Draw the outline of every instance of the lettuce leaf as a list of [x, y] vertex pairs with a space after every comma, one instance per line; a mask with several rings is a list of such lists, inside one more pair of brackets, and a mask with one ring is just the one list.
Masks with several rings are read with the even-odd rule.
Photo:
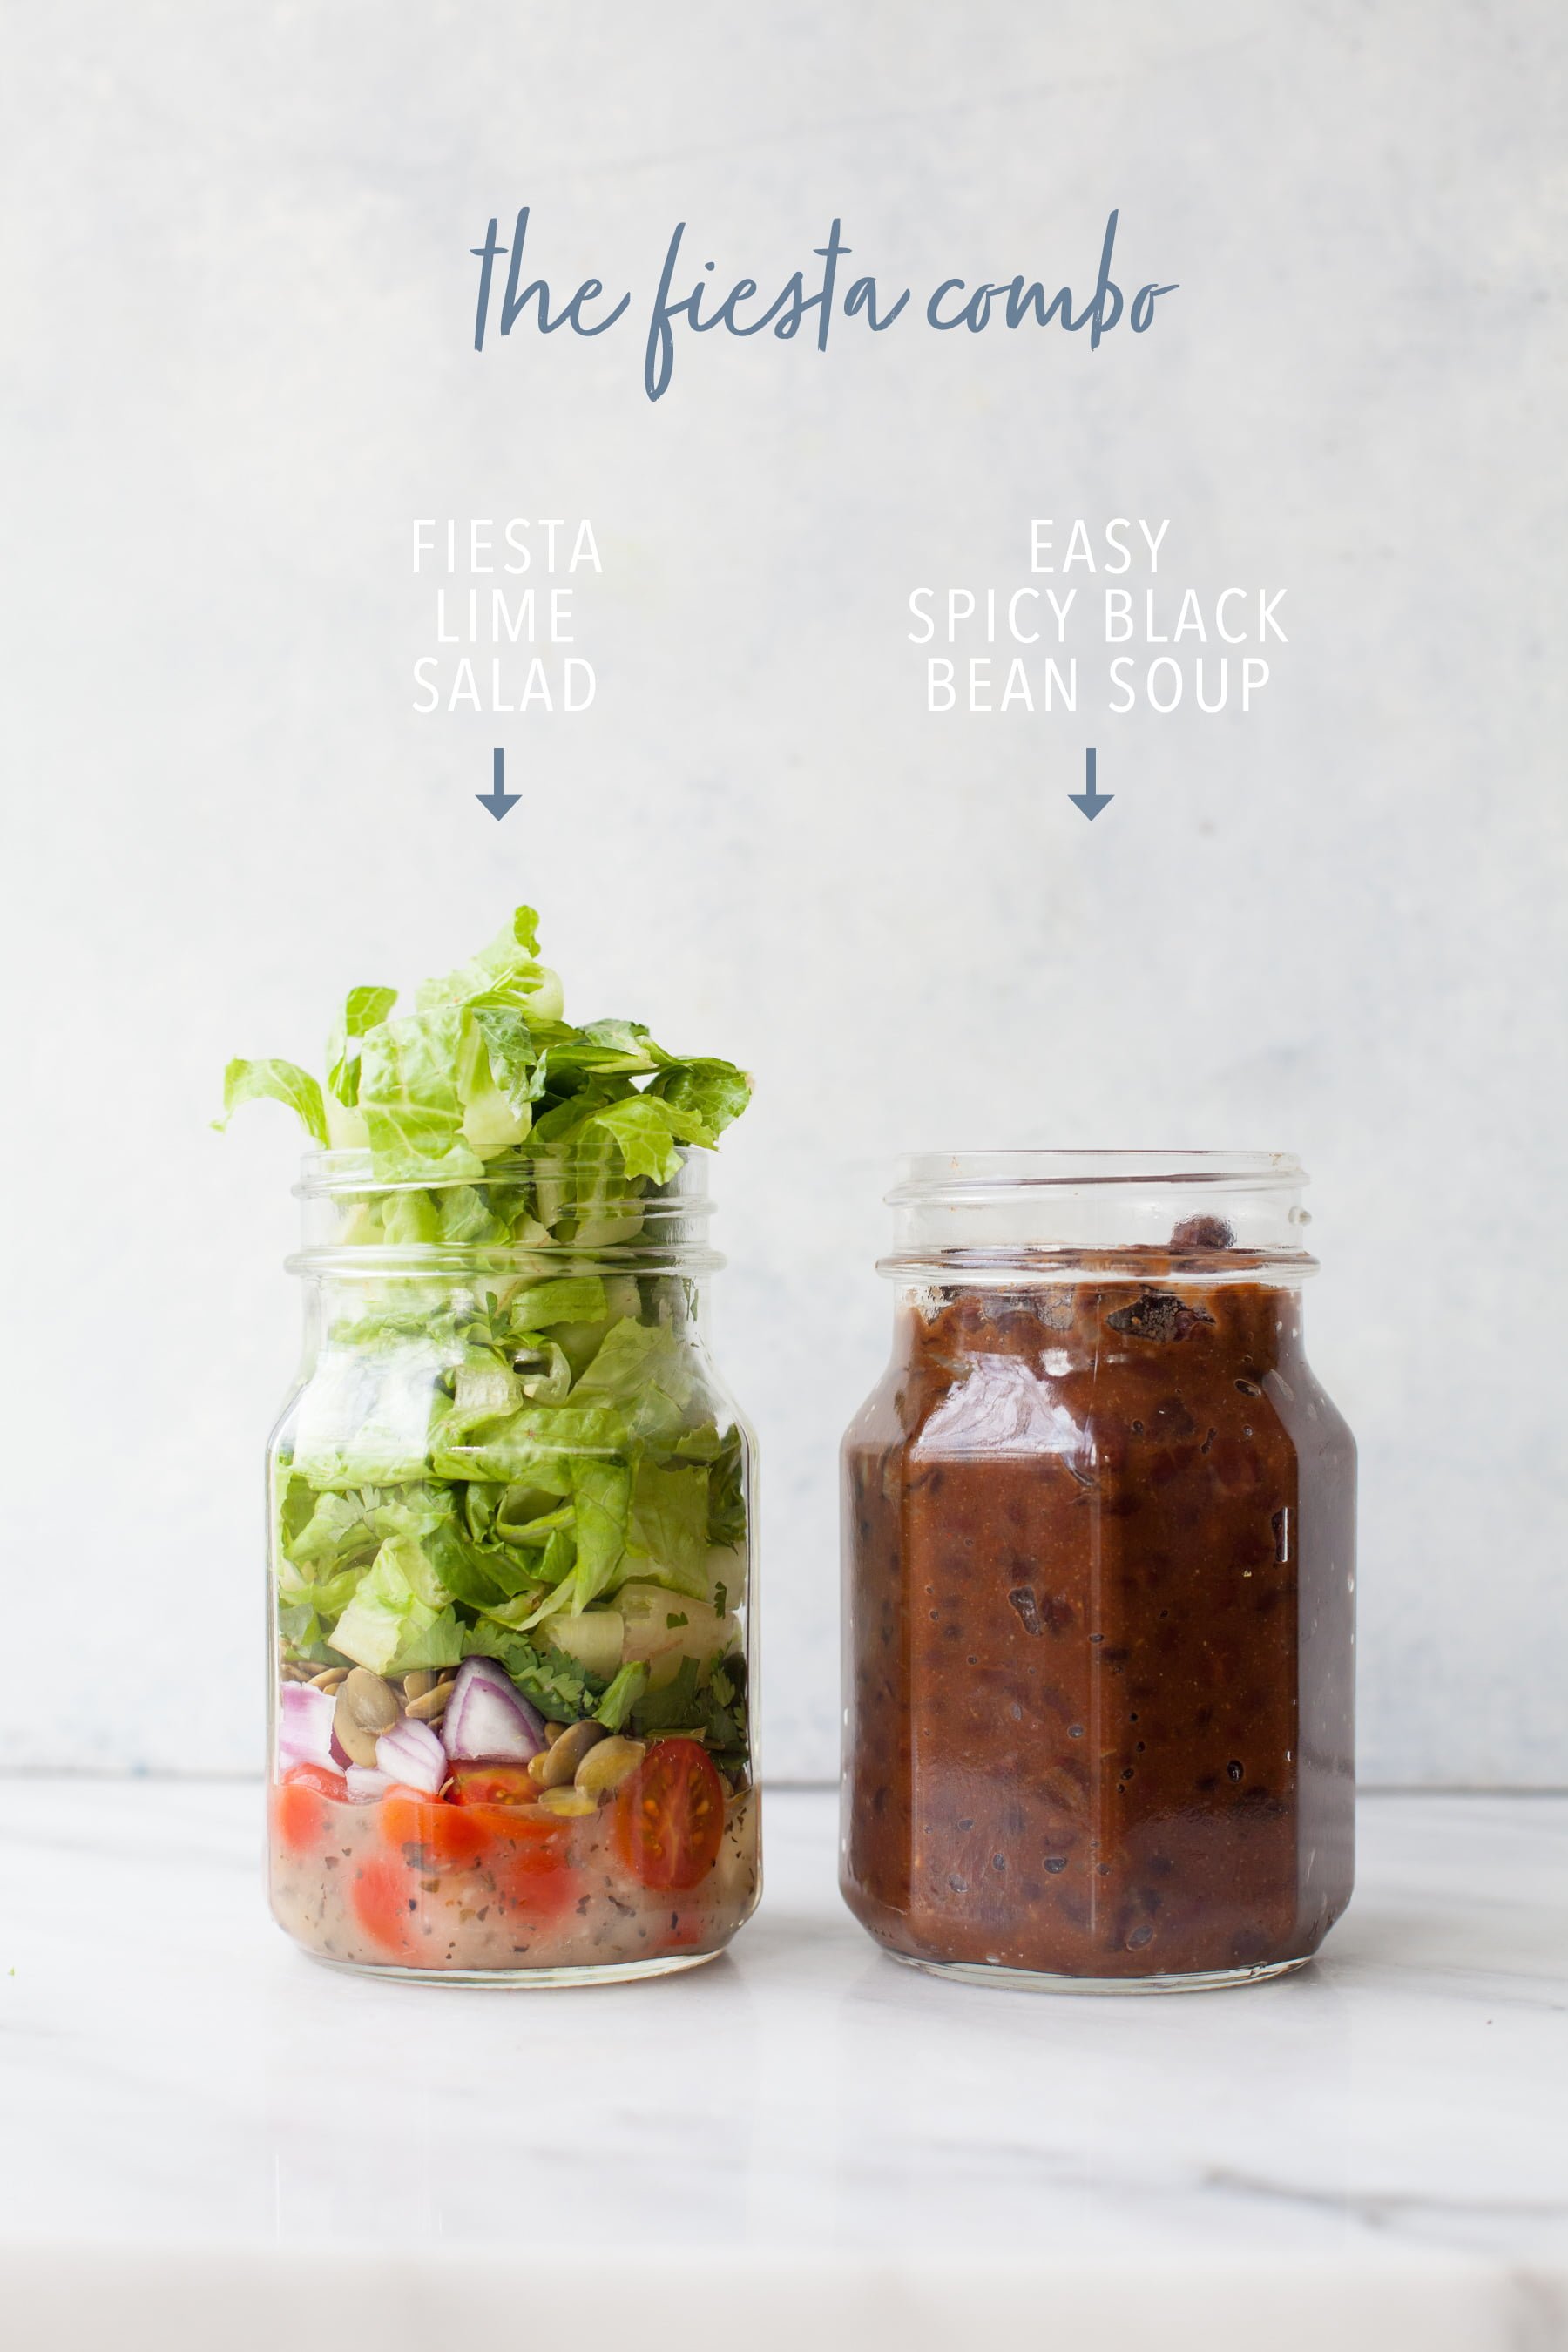
[[441, 1214], [436, 1196], [426, 1190], [419, 1189], [392, 1192], [382, 1202], [383, 1238], [388, 1244], [406, 1246], [431, 1246], [442, 1237]]
[[579, 1456], [573, 1464], [575, 1561], [571, 1578], [561, 1592], [570, 1592], [569, 1607], [576, 1614], [615, 1584], [625, 1552], [633, 1483], [631, 1470], [623, 1465]]
[[464, 1184], [442, 1188], [438, 1195], [438, 1238], [447, 1244], [472, 1246], [489, 1243], [505, 1243], [510, 1236], [510, 1224], [497, 1215], [485, 1190]]
[[[494, 1502], [490, 1519], [496, 1538], [511, 1545], [536, 1540], [528, 1531], [538, 1525], [545, 1530], [536, 1539], [542, 1543], [556, 1526], [571, 1525], [572, 1473], [569, 1458], [532, 1465], [527, 1480], [508, 1486]], [[475, 1484], [467, 1490], [471, 1512], [477, 1496], [494, 1491]]]
[[294, 1427], [294, 1470], [317, 1489], [395, 1486], [422, 1479], [426, 1474], [436, 1408], [447, 1402], [437, 1384], [442, 1367], [441, 1351], [426, 1343], [394, 1341], [391, 1345], [331, 1346], [324, 1351], [300, 1399]]
[[724, 1129], [745, 1111], [752, 1095], [751, 1077], [729, 1062], [707, 1058], [679, 1064], [661, 1072], [648, 1089], [648, 1095], [660, 1100], [685, 1123], [679, 1130], [685, 1139], [711, 1147]]
[[[426, 1487], [411, 1501], [384, 1505], [371, 1515], [374, 1528], [384, 1537], [400, 1537], [417, 1549], [422, 1580], [416, 1587], [426, 1600], [438, 1592], [470, 1607], [481, 1609], [508, 1602], [534, 1582], [528, 1560], [501, 1548], [483, 1552], [471, 1543], [453, 1495], [446, 1488]], [[406, 1552], [398, 1554], [399, 1567], [412, 1579], [413, 1565]]]
[[522, 1382], [510, 1367], [488, 1351], [474, 1350], [470, 1358], [457, 1372], [452, 1408], [441, 1423], [441, 1444], [447, 1447], [463, 1442], [489, 1423], [503, 1421], [526, 1402]]
[[366, 1505], [358, 1494], [331, 1492], [317, 1493], [300, 1481], [312, 1507], [301, 1525], [291, 1526], [286, 1517], [283, 1526], [283, 1549], [287, 1559], [309, 1575], [331, 1567], [352, 1550], [378, 1548], [379, 1538], [369, 1524]]
[[733, 1425], [723, 1435], [719, 1453], [709, 1475], [709, 1541], [714, 1548], [723, 1549], [742, 1546], [745, 1541], [747, 1519], [743, 1485], [742, 1438], [739, 1427]]
[[639, 1324], [626, 1320], [613, 1325], [593, 1359], [572, 1389], [572, 1405], [603, 1404], [622, 1409], [629, 1439], [640, 1439], [652, 1447], [669, 1444], [679, 1431], [695, 1385], [695, 1373], [688, 1343], [668, 1326]]
[[640, 1662], [623, 1665], [612, 1679], [594, 1710], [595, 1717], [610, 1733], [619, 1733], [631, 1710], [646, 1690], [648, 1675], [647, 1666]]
[[[698, 1623], [713, 1570], [712, 1547], [744, 1541], [740, 1439], [710, 1418], [678, 1282], [572, 1270], [639, 1238], [650, 1191], [675, 1179], [688, 1146], [710, 1146], [748, 1103], [751, 1081], [731, 1063], [671, 1055], [635, 1020], [566, 1023], [559, 978], [541, 959], [534, 913], [522, 907], [476, 957], [422, 986], [402, 1017], [390, 986], [350, 990], [328, 1038], [326, 1085], [289, 1062], [236, 1061], [226, 1073], [224, 1120], [241, 1101], [275, 1098], [296, 1111], [314, 1143], [365, 1152], [369, 1174], [347, 1172], [335, 1239], [343, 1248], [502, 1251], [494, 1288], [477, 1305], [467, 1279], [413, 1265], [392, 1280], [370, 1265], [358, 1320], [332, 1319], [293, 1418], [276, 1503], [279, 1623], [296, 1655], [352, 1658], [390, 1675], [479, 1652], [497, 1655], [556, 1720], [580, 1716], [613, 1680], [610, 1716], [626, 1721], [648, 1696], [644, 1672], [619, 1675], [610, 1622], [628, 1579], [691, 1610], [690, 1651], [710, 1647]], [[723, 1705], [700, 1683], [696, 1693], [716, 1723]], [[553, 1618], [570, 1646], [552, 1645], [545, 1627]], [[585, 1675], [575, 1650], [605, 1672]]]
[[235, 1058], [228, 1063], [224, 1077], [224, 1113], [211, 1124], [219, 1130], [226, 1129], [235, 1108], [247, 1101], [274, 1098], [296, 1112], [314, 1142], [326, 1149], [329, 1136], [324, 1103], [318, 1081], [298, 1066], [286, 1060]]
[[525, 1117], [523, 1132], [531, 1122], [531, 1107], [546, 1091], [545, 1048], [526, 1014], [511, 1006], [478, 1003], [468, 1008], [488, 1057], [491, 1086], [516, 1116]]
[[351, 989], [328, 1040], [327, 1087], [338, 1102], [349, 1109], [357, 1105], [362, 1043], [366, 1034], [385, 1020], [396, 1000], [396, 989], [363, 984]]
[[635, 1476], [622, 1580], [628, 1579], [657, 1584], [705, 1602], [709, 1594], [708, 1569], [709, 1473], [702, 1467], [663, 1469], [645, 1461], [638, 1465]]
[[450, 973], [421, 984], [416, 1001], [421, 1012], [444, 1005], [515, 1008], [543, 1024], [561, 1021], [563, 996], [558, 975], [539, 961], [536, 912], [521, 906], [484, 950]]
[[458, 1006], [442, 1005], [407, 1017], [386, 1021], [370, 1031], [362, 1042], [357, 1107], [365, 1125], [377, 1181], [390, 1182], [437, 1176], [460, 1180], [481, 1176], [485, 1163], [462, 1136], [465, 1106], [458, 1090], [456, 1068], [462, 1040], [463, 1016]]
[[597, 1276], [563, 1277], [525, 1286], [512, 1296], [508, 1307], [510, 1328], [513, 1335], [534, 1333], [563, 1322], [593, 1324], [605, 1320], [609, 1312], [605, 1281]]
[[668, 1106], [646, 1094], [632, 1094], [594, 1111], [584, 1125], [608, 1134], [619, 1148], [624, 1172], [630, 1178], [647, 1177], [658, 1183], [668, 1182], [679, 1167], [679, 1153], [674, 1122]]
[[510, 1485], [539, 1481], [578, 1454], [610, 1456], [625, 1451], [632, 1441], [628, 1415], [620, 1410], [596, 1403], [578, 1409], [574, 1401], [560, 1407], [531, 1406], [486, 1430], [481, 1442], [447, 1444], [437, 1439], [430, 1462], [437, 1477], [457, 1480], [485, 1479]]
[[456, 1664], [463, 1655], [463, 1638], [449, 1593], [435, 1573], [419, 1541], [410, 1534], [387, 1537], [330, 1636], [331, 1647], [383, 1676]]
[[235, 1061], [227, 1066], [223, 1124], [237, 1103], [268, 1097], [294, 1108], [316, 1143], [368, 1144], [377, 1185], [425, 1181], [469, 1187], [501, 1154], [566, 1156], [569, 1171], [519, 1185], [503, 1223], [496, 1193], [438, 1203], [444, 1240], [484, 1242], [546, 1233], [563, 1216], [592, 1230], [617, 1211], [631, 1215], [645, 1186], [671, 1179], [685, 1144], [710, 1146], [750, 1101], [751, 1080], [731, 1062], [668, 1054], [638, 1022], [615, 1019], [567, 1024], [560, 977], [540, 960], [536, 914], [521, 906], [478, 956], [417, 988], [414, 1013], [394, 1018], [396, 991], [371, 983], [351, 989], [328, 1038], [326, 1097], [311, 1075], [286, 1061]]

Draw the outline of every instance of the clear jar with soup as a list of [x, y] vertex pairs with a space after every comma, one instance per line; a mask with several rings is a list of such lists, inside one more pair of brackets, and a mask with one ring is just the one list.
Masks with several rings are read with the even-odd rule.
[[1352, 1880], [1355, 1445], [1304, 1356], [1300, 1289], [1316, 1265], [1302, 1247], [1301, 1168], [1279, 1154], [1040, 1152], [927, 1156], [911, 1161], [895, 1192], [895, 1342], [888, 1374], [850, 1427], [844, 1448], [846, 1706], [844, 1894], [856, 1916], [894, 1957], [941, 1973], [1063, 1989], [1198, 1989], [1266, 1978], [1307, 1961], [1349, 1900]]

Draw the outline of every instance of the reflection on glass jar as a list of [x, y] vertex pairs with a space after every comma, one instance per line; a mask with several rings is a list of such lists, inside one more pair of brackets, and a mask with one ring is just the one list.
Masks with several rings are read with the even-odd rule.
[[1070, 1985], [1195, 1987], [1272, 1974], [1309, 1958], [1350, 1897], [1352, 1870], [1353, 1440], [1304, 1360], [1299, 1285], [1315, 1265], [1301, 1247], [1300, 1167], [1272, 1154], [1016, 1153], [920, 1158], [898, 1189], [894, 1360], [846, 1438], [846, 1898], [860, 1921], [895, 1957], [938, 1969]]
[[755, 1906], [759, 1870], [747, 1657], [753, 1441], [715, 1374], [704, 1336], [707, 1154], [691, 1150], [669, 1183], [606, 1177], [603, 1157], [493, 1160], [474, 1184], [375, 1186], [366, 1154], [322, 1151], [304, 1166], [307, 1359], [270, 1451], [273, 1689], [269, 1886], [275, 1917], [314, 1957], [359, 1968], [519, 1984], [650, 1974], [691, 1965], [721, 1950]]

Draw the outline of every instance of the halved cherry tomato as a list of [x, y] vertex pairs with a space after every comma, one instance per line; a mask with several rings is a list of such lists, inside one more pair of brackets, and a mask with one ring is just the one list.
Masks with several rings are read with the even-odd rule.
[[351, 1884], [350, 1895], [355, 1916], [368, 1937], [395, 1957], [411, 1957], [417, 1948], [412, 1925], [421, 1895], [416, 1875], [399, 1861], [377, 1857], [361, 1865]]
[[541, 1791], [524, 1768], [495, 1764], [482, 1764], [454, 1769], [450, 1801], [462, 1805], [536, 1804]]
[[406, 1852], [416, 1865], [429, 1871], [461, 1865], [478, 1858], [487, 1843], [487, 1831], [471, 1808], [457, 1807], [398, 1783], [384, 1792], [381, 1801], [381, 1829], [385, 1843]]
[[504, 1897], [532, 1923], [546, 1923], [558, 1917], [580, 1899], [585, 1888], [581, 1874], [572, 1862], [572, 1822], [518, 1807], [473, 1808], [476, 1814], [494, 1825], [494, 1841], [486, 1860]]
[[616, 1801], [615, 1836], [616, 1847], [624, 1864], [647, 1887], [684, 1889], [696, 1885], [707, 1874], [719, 1855], [724, 1823], [724, 1787], [705, 1749], [696, 1741], [677, 1738], [658, 1743], [623, 1786]]
[[271, 1810], [274, 1832], [279, 1843], [295, 1855], [308, 1853], [324, 1842], [331, 1821], [325, 1799], [345, 1800], [347, 1791], [345, 1777], [321, 1766], [306, 1764], [290, 1768], [272, 1791]]

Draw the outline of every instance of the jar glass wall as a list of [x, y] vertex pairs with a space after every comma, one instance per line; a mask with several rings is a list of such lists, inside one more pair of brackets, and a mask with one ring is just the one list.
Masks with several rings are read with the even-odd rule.
[[1301, 1170], [1271, 1154], [1029, 1153], [941, 1156], [913, 1161], [896, 1192], [896, 1343], [887, 1376], [850, 1428], [844, 1449], [846, 1661], [844, 1894], [860, 1921], [895, 1957], [938, 1970], [1078, 1988], [1200, 1987], [1273, 1974], [1309, 1958], [1350, 1897], [1352, 1868], [1353, 1442], [1302, 1353], [1300, 1285], [1315, 1265], [1302, 1248]]
[[303, 1184], [308, 1339], [300, 1379], [271, 1443], [269, 1896], [278, 1922], [317, 1958], [378, 1971], [514, 1984], [593, 1980], [688, 1967], [721, 1950], [756, 1905], [759, 1874], [758, 1807], [750, 1737], [753, 1440], [716, 1373], [707, 1343], [706, 1153], [689, 1151], [670, 1183], [605, 1182], [603, 1162], [519, 1156], [470, 1184], [375, 1187], [363, 1154], [324, 1151], [307, 1161]]

